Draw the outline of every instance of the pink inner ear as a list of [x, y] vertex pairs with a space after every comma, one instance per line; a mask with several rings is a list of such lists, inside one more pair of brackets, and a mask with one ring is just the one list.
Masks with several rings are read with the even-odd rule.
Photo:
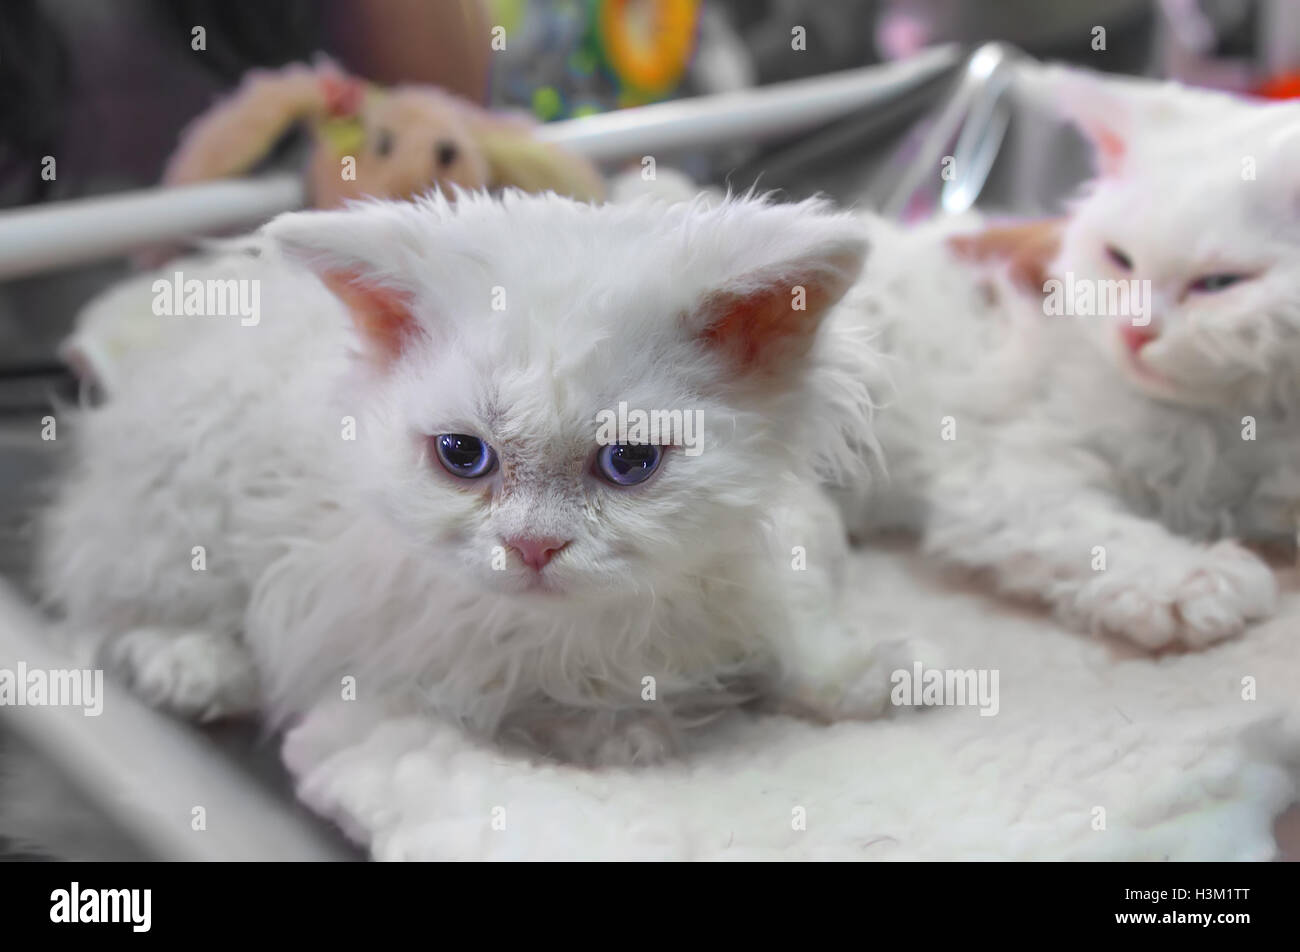
[[1091, 136], [1098, 156], [1098, 164], [1100, 172], [1105, 175], [1114, 175], [1119, 173], [1122, 167], [1126, 148], [1123, 138], [1112, 130], [1108, 128], [1094, 129]]
[[[796, 278], [786, 282], [775, 282], [757, 291], [746, 294], [719, 292], [707, 299], [704, 306], [708, 322], [700, 337], [706, 345], [723, 353], [741, 372], [772, 367], [781, 361], [806, 351], [823, 312], [831, 302], [832, 295], [824, 280], [801, 280]], [[804, 288], [801, 310], [796, 308], [795, 286]]]
[[344, 270], [326, 271], [320, 276], [326, 285], [348, 307], [355, 325], [365, 339], [372, 354], [385, 366], [397, 359], [411, 340], [420, 334], [420, 329], [411, 310], [409, 295], [367, 279], [358, 273]]

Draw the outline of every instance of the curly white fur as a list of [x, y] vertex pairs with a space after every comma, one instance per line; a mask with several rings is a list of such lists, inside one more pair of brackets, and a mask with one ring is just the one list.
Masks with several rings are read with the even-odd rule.
[[[253, 650], [266, 706], [279, 717], [354, 685], [358, 697], [410, 697], [483, 735], [518, 734], [576, 760], [652, 760], [673, 747], [673, 734], [692, 717], [759, 692], [824, 717], [873, 715], [884, 707], [892, 658], [837, 615], [844, 526], [817, 483], [823, 475], [862, 480], [870, 453], [872, 352], [854, 311], [805, 326], [812, 345], [760, 374], [733, 367], [700, 341], [719, 295], [792, 300], [793, 285], [808, 285], [810, 317], [819, 318], [855, 279], [866, 247], [860, 222], [815, 202], [781, 206], [750, 198], [666, 207], [651, 200], [596, 207], [547, 196], [460, 196], [281, 217], [251, 243], [261, 253], [174, 264], [189, 277], [260, 279], [263, 320], [254, 328], [218, 318], [173, 318], [116, 384], [109, 402], [78, 419], [78, 460], [46, 525], [42, 587], [73, 633], [103, 644], [156, 702], [212, 717], [247, 705], [247, 668], [231, 663], [235, 683], [185, 673], [177, 658], [227, 658], [240, 641]], [[591, 476], [595, 414], [626, 400], [631, 407], [702, 410], [705, 442], [700, 456], [671, 453], [649, 484], [614, 489]], [[318, 271], [343, 269], [408, 296], [422, 332], [388, 371], [376, 372], [345, 308], [303, 263]], [[495, 445], [512, 477], [469, 486], [439, 470], [428, 437], [447, 432], [480, 434]], [[547, 592], [515, 557], [499, 572], [492, 562], [504, 539], [524, 533], [572, 540], [546, 570]], [[148, 276], [134, 286], [144, 308]]]
[[[924, 529], [927, 548], [949, 562], [986, 572], [1003, 592], [1047, 601], [1077, 625], [1122, 634], [1150, 648], [1178, 642], [1195, 646], [1234, 634], [1274, 608], [1276, 583], [1269, 567], [1234, 540], [1284, 541], [1295, 537], [1300, 489], [1300, 234], [1292, 157], [1300, 140], [1300, 109], [1293, 105], [1251, 106], [1169, 90], [1135, 101], [1076, 81], [1070, 84], [1078, 120], [1097, 142], [1103, 173], [1074, 204], [1052, 274], [1084, 280], [1150, 280], [1154, 339], [1135, 353], [1124, 341], [1119, 320], [1102, 316], [1047, 316], [1039, 298], [1019, 292], [994, 268], [955, 258], [945, 239], [973, 222], [938, 223], [910, 230], [877, 221], [873, 257], [855, 305], [880, 317], [882, 348], [893, 357], [897, 394], [877, 422], [892, 480], [857, 520], [866, 528], [897, 525]], [[1242, 280], [1213, 292], [1196, 289], [1199, 277], [1241, 274]], [[1202, 123], [1211, 107], [1219, 117], [1211, 139]]]

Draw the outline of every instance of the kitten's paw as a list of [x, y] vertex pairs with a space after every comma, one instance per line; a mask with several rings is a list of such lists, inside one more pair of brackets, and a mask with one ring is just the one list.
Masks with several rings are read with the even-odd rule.
[[645, 766], [665, 762], [678, 753], [677, 737], [668, 719], [662, 716], [636, 711], [572, 711], [559, 714], [550, 714], [518, 724], [506, 732], [506, 738], [521, 741], [531, 748], [562, 761], [593, 767]]
[[150, 705], [202, 722], [249, 713], [256, 709], [258, 700], [257, 679], [250, 657], [234, 638], [203, 631], [160, 627], [142, 627], [127, 632], [110, 643], [106, 650], [106, 663], [121, 673], [133, 691]]
[[1273, 571], [1261, 560], [1232, 541], [1223, 541], [1208, 547], [1193, 549], [1175, 562], [1153, 565], [1137, 573], [1104, 575], [1085, 586], [1074, 605], [1093, 629], [1123, 636], [1149, 649], [1177, 645], [1202, 647], [1240, 633], [1248, 622], [1268, 616], [1274, 610], [1278, 586]]
[[659, 718], [645, 718], [634, 720], [622, 726], [599, 742], [590, 761], [592, 766], [644, 766], [662, 763], [672, 758], [676, 752], [675, 740], [667, 725]]
[[802, 715], [825, 721], [875, 719], [892, 711], [893, 674], [898, 670], [912, 672], [914, 663], [920, 662], [928, 668], [942, 666], [942, 651], [929, 642], [919, 639], [900, 639], [876, 644], [856, 659], [847, 659], [834, 670], [817, 679], [801, 678], [785, 698], [785, 706]]

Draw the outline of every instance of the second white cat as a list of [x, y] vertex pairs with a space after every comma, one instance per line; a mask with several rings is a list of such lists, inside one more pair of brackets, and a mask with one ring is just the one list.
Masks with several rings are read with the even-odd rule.
[[[1271, 569], [1239, 541], [1294, 539], [1300, 509], [1300, 191], [1294, 174], [1300, 150], [1300, 107], [1248, 105], [1220, 96], [1165, 87], [1135, 99], [1072, 79], [1071, 102], [1099, 157], [1100, 174], [1071, 208], [1044, 295], [1022, 292], [1000, 270], [954, 256], [946, 239], [972, 223], [934, 224], [911, 230], [877, 221], [872, 261], [855, 305], [882, 322], [881, 347], [893, 357], [898, 392], [877, 421], [891, 480], [866, 505], [862, 526], [921, 528], [927, 548], [944, 561], [983, 572], [1001, 592], [1044, 601], [1079, 627], [1123, 635], [1151, 649], [1172, 644], [1198, 646], [1232, 635], [1273, 610], [1277, 585]], [[1135, 281], [1138, 295], [1115, 310], [1111, 290]]]

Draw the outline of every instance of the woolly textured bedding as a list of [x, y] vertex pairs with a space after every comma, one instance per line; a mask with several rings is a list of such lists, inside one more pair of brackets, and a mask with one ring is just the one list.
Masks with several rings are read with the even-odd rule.
[[906, 547], [855, 552], [856, 607], [882, 637], [916, 636], [941, 645], [948, 668], [998, 669], [1000, 690], [997, 716], [981, 716], [976, 706], [902, 710], [881, 721], [819, 726], [784, 717], [741, 714], [701, 732], [685, 760], [652, 769], [591, 771], [512, 758], [439, 723], [352, 700], [312, 711], [286, 738], [284, 756], [302, 799], [381, 859], [1041, 859], [1262, 860], [1276, 857], [1273, 820], [1296, 799], [1300, 763], [1300, 584], [1295, 571], [1283, 571], [1278, 615], [1240, 638], [1200, 653], [1150, 657], [1066, 630], [1039, 613], [993, 599], [936, 573]]

